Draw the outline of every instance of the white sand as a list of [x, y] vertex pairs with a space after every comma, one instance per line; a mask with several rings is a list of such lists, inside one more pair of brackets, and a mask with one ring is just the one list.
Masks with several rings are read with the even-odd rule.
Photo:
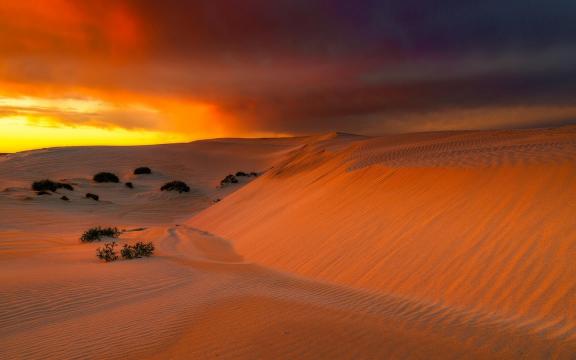
[[[572, 358], [576, 351], [576, 127], [551, 130], [434, 133], [370, 138], [339, 134], [290, 139], [214, 140], [186, 144], [145, 147], [47, 149], [0, 157], [0, 194], [0, 358], [271, 358], [275, 359], [362, 358]], [[120, 243], [154, 241], [158, 255], [148, 259], [101, 264], [93, 254], [99, 244], [81, 244], [78, 239], [83, 230], [94, 225], [111, 225], [127, 229], [146, 228], [121, 234]], [[33, 179], [68, 179], [77, 185], [75, 192], [61, 191], [72, 200], [66, 203], [54, 195], [37, 197], [29, 188]], [[264, 176], [221, 189], [216, 186], [225, 175], [238, 171], [268, 171]], [[120, 184], [94, 184], [89, 178], [98, 171], [112, 171], [136, 185], [131, 191]], [[185, 180], [193, 190], [187, 194], [162, 193], [157, 189], [168, 180]], [[155, 174], [134, 176], [130, 173], [137, 166], [150, 166]], [[82, 197], [87, 191], [101, 195], [100, 203]]]

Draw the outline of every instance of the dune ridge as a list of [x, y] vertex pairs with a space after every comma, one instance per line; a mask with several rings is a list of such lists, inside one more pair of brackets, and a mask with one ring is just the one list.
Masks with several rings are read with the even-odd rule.
[[301, 148], [263, 178], [232, 195], [220, 204], [197, 215], [188, 223], [232, 240], [236, 248], [248, 259], [279, 269], [316, 279], [398, 295], [420, 302], [462, 310], [503, 319], [513, 326], [530, 329], [545, 336], [574, 344], [576, 317], [576, 269], [571, 259], [576, 250], [574, 214], [576, 207], [575, 169], [576, 151], [576, 132], [574, 126], [559, 129], [480, 132], [454, 132], [397, 136], [395, 143], [387, 137], [356, 141], [344, 148], [330, 149], [331, 144], [325, 140]]

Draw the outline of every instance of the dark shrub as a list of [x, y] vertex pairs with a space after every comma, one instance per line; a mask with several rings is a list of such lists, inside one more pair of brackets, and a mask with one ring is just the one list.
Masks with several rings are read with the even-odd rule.
[[51, 195], [51, 193], [47, 191], [41, 191], [37, 192], [37, 195], [41, 196], [42, 195]]
[[109, 242], [111, 243], [105, 243], [103, 248], [98, 248], [96, 251], [96, 256], [101, 260], [108, 262], [114, 261], [118, 259], [118, 256], [114, 248], [118, 245], [114, 242]]
[[100, 241], [102, 237], [109, 237], [116, 238], [120, 235], [120, 231], [115, 227], [114, 228], [110, 227], [105, 228], [99, 227], [94, 227], [84, 232], [80, 239], [83, 242], [87, 242]]
[[54, 192], [55, 191], [59, 188], [57, 182], [54, 182], [50, 180], [46, 179], [46, 180], [37, 181], [32, 184], [32, 189], [39, 192], [46, 191], [50, 191]]
[[135, 175], [146, 174], [151, 174], [152, 172], [150, 168], [148, 167], [139, 167], [135, 169], [134, 172]]
[[136, 258], [136, 249], [131, 246], [127, 244], [124, 244], [123, 248], [120, 251], [122, 258], [127, 259], [132, 259]]
[[254, 177], [258, 177], [259, 175], [259, 174], [255, 172], [251, 172], [250, 175], [250, 176]]
[[93, 179], [95, 182], [102, 183], [110, 182], [114, 183], [118, 183], [119, 179], [115, 174], [107, 172], [101, 172], [95, 175], [94, 175]]
[[244, 172], [240, 171], [236, 173], [235, 176], [238, 177], [244, 177], [248, 176], [248, 174]]
[[228, 184], [233, 184], [238, 183], [238, 179], [234, 176], [235, 175], [229, 174], [220, 182], [221, 187], [223, 187]]
[[75, 189], [70, 185], [65, 183], [56, 182], [46, 179], [45, 180], [37, 181], [32, 184], [32, 189], [35, 191], [50, 191], [54, 192], [62, 188], [72, 191]]
[[137, 242], [134, 246], [135, 250], [136, 248], [136, 253], [138, 257], [150, 257], [154, 252], [155, 248], [152, 242], [146, 243], [141, 242]]
[[69, 184], [63, 183], [59, 183], [60, 188], [62, 188], [70, 191], [74, 191], [74, 188]]
[[181, 181], [173, 181], [163, 185], [161, 188], [161, 191], [177, 191], [180, 193], [184, 192], [188, 192], [190, 191], [190, 187], [185, 183]]
[[214, 198], [213, 202], [216, 203], [221, 201], [221, 199], [219, 198], [215, 199]]
[[66, 201], [69, 201], [69, 198], [67, 196], [63, 196], [59, 199]]
[[99, 201], [99, 196], [95, 194], [89, 193], [88, 193], [84, 196], [87, 198], [92, 199], [96, 201]]
[[126, 187], [131, 189], [134, 188], [134, 187], [132, 182], [129, 182], [125, 183], [125, 185]]
[[132, 259], [144, 257], [148, 257], [152, 255], [155, 249], [152, 242], [146, 243], [138, 242], [132, 246], [125, 244], [121, 250], [121, 256], [125, 259]]

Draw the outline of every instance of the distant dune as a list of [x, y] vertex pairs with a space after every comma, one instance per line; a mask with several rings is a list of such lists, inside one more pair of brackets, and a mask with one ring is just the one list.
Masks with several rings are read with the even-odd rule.
[[[12, 154], [0, 160], [0, 358], [187, 358], [352, 359], [573, 358], [576, 348], [576, 127], [532, 130], [439, 132], [368, 137], [339, 133], [284, 139], [216, 139], [187, 144], [132, 147], [88, 147], [48, 149]], [[122, 234], [119, 242], [154, 241], [158, 255], [148, 259], [102, 263], [93, 255], [99, 244], [81, 244], [78, 239], [83, 230], [97, 224], [133, 230]], [[47, 178], [74, 184], [75, 190], [40, 197], [29, 188], [33, 181]], [[160, 186], [170, 180], [184, 180], [192, 190], [183, 194], [160, 192]], [[110, 171], [120, 176], [120, 184], [94, 183], [91, 176], [100, 171]], [[220, 186], [220, 180], [239, 171], [258, 172], [258, 177], [239, 177], [239, 183]], [[141, 165], [153, 169], [150, 175], [133, 175], [133, 170]], [[99, 202], [83, 197], [88, 192], [100, 195]], [[132, 182], [132, 190], [122, 183]]]

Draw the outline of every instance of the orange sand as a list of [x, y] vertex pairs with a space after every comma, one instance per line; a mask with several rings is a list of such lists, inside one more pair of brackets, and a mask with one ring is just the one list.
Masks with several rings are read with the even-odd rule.
[[[147, 147], [46, 149], [0, 157], [0, 205], [0, 358], [268, 358], [272, 359], [365, 358], [572, 358], [576, 351], [576, 220], [576, 127], [547, 130], [427, 133], [369, 138], [339, 134], [294, 139], [214, 140], [185, 144]], [[125, 229], [147, 228], [122, 234], [120, 242], [154, 241], [158, 256], [148, 259], [101, 264], [93, 255], [98, 244], [79, 244], [78, 237], [85, 228], [95, 225], [114, 225]], [[68, 204], [54, 196], [37, 197], [28, 189], [31, 181], [48, 177], [56, 180], [66, 178], [78, 184], [76, 192], [61, 191], [72, 199]], [[228, 172], [269, 170], [264, 176], [222, 189], [215, 187]], [[110, 170], [136, 185], [133, 191], [116, 184], [93, 184], [89, 179], [96, 171]], [[160, 184], [173, 179], [185, 180], [193, 189], [188, 195], [159, 193]], [[149, 176], [131, 176], [131, 169], [143, 165], [152, 167], [156, 174]], [[102, 195], [99, 203], [81, 197], [87, 191]]]

